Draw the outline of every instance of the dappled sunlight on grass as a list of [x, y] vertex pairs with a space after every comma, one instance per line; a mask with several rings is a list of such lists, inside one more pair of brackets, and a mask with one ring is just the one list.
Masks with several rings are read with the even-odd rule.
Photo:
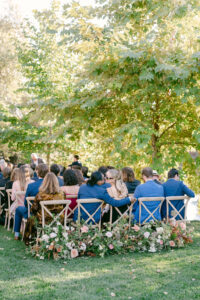
[[29, 255], [25, 255], [25, 246], [20, 242], [16, 243], [13, 239], [8, 239], [13, 235], [0, 228], [0, 241], [4, 237], [3, 245], [0, 245], [4, 250], [0, 252], [0, 263], [1, 267], [0, 280], [0, 299], [12, 299], [16, 300], [27, 299], [53, 299], [88, 300], [113, 299], [110, 293], [114, 292], [116, 295], [115, 299], [125, 300], [130, 299], [139, 300], [172, 299], [176, 300], [191, 299], [200, 299], [200, 284], [199, 267], [200, 263], [199, 242], [199, 231], [200, 223], [195, 223], [196, 230], [195, 235], [194, 244], [183, 249], [179, 249], [171, 251], [164, 251], [160, 253], [135, 253], [124, 255], [118, 255], [102, 258], [88, 257], [71, 260], [64, 264], [63, 261], [50, 261], [37, 260]]

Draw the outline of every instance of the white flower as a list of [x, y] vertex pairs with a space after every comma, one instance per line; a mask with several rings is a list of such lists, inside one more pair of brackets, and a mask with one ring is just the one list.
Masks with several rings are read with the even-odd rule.
[[138, 242], [138, 245], [141, 246], [142, 244], [142, 242]]
[[58, 235], [57, 234], [53, 232], [51, 233], [50, 234], [50, 238], [54, 238]]
[[71, 229], [67, 226], [65, 226], [66, 231], [69, 231]]
[[106, 232], [106, 236], [109, 238], [113, 237], [112, 236], [112, 232], [108, 232], [110, 231]]
[[160, 239], [159, 237], [156, 241], [156, 242], [160, 244]]
[[71, 226], [70, 230], [71, 228], [71, 231], [73, 231], [75, 230], [75, 228]]
[[57, 226], [61, 225], [61, 223], [59, 222], [57, 222]]
[[71, 242], [69, 242], [65, 244], [67, 248], [71, 250], [72, 249], [72, 245]]
[[53, 227], [54, 232], [57, 233], [58, 233], [58, 228], [57, 227]]
[[100, 244], [99, 246], [99, 249], [100, 251], [104, 249], [103, 248]]
[[57, 238], [54, 240], [57, 242], [60, 240]]
[[82, 243], [80, 247], [80, 251], [81, 250], [85, 251], [86, 249], [86, 244], [84, 243]]
[[40, 259], [43, 260], [44, 260], [44, 256], [40, 256]]
[[145, 238], [149, 238], [150, 234], [149, 232], [145, 232], [144, 235]]
[[61, 234], [63, 235], [63, 236], [67, 241], [68, 237], [68, 233], [66, 232], [65, 232]]
[[150, 246], [149, 252], [153, 252], [152, 253], [156, 252], [156, 248], [152, 246], [151, 248]]
[[50, 237], [46, 234], [44, 234], [41, 239], [46, 242], [48, 242], [49, 238]]
[[158, 234], [162, 234], [163, 232], [163, 228], [162, 227], [158, 227], [157, 229], [156, 227], [156, 230]]

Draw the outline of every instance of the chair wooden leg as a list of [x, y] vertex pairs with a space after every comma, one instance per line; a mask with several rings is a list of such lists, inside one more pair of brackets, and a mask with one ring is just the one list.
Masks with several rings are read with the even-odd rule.
[[8, 227], [7, 226], [8, 216], [8, 211], [6, 211], [5, 221], [4, 228]]
[[9, 212], [8, 217], [8, 225], [7, 229], [9, 232], [10, 228], [10, 222], [11, 216]]

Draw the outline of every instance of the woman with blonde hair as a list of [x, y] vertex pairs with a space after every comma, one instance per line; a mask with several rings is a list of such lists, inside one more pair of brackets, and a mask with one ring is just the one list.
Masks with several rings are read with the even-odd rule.
[[[48, 172], [44, 178], [43, 182], [39, 189], [39, 193], [36, 195], [35, 199], [31, 208], [31, 213], [36, 216], [39, 223], [42, 223], [42, 218], [41, 207], [39, 202], [41, 201], [56, 200], [63, 200], [65, 199], [63, 191], [61, 190], [59, 185], [58, 180], [55, 174], [51, 172]], [[51, 211], [55, 213], [55, 212], [59, 211], [63, 208], [61, 207], [57, 207], [56, 205], [56, 209], [53, 205], [48, 209]]]
[[[36, 234], [36, 229], [35, 225], [36, 221], [40, 224], [42, 224], [42, 213], [40, 203], [40, 201], [57, 200], [63, 200], [65, 199], [64, 194], [60, 188], [59, 185], [58, 180], [55, 174], [51, 172], [48, 172], [44, 178], [43, 182], [39, 189], [39, 193], [37, 194], [31, 207], [31, 217], [28, 218], [25, 230], [24, 239], [25, 244], [28, 245], [33, 238]], [[52, 205], [47, 208], [53, 213], [58, 213], [63, 209], [62, 205], [57, 206], [53, 205]], [[46, 215], [46, 211], [45, 214], [45, 221], [49, 222], [51, 220], [49, 215]]]
[[25, 193], [28, 185], [28, 184], [34, 182], [30, 177], [29, 167], [28, 167], [24, 165], [19, 168], [19, 170], [16, 170], [12, 176], [15, 180], [13, 183], [12, 187], [12, 191], [11, 200], [14, 201], [11, 206], [10, 209], [11, 212], [14, 213], [17, 207], [20, 206], [24, 206], [24, 195], [20, 195], [20, 198], [19, 196], [17, 201], [16, 197], [16, 193], [19, 191], [24, 191]]
[[[107, 187], [107, 191], [110, 196], [116, 200], [120, 200], [126, 197], [128, 197], [128, 192], [127, 188], [125, 184], [122, 180], [120, 171], [115, 169], [109, 169], [106, 173], [106, 183], [108, 183], [112, 186], [108, 188]], [[109, 205], [106, 205], [103, 212], [104, 212], [105, 216], [104, 217], [104, 222], [108, 221], [108, 217]], [[113, 222], [118, 218], [118, 214], [115, 209], [113, 212], [113, 217], [112, 222]], [[122, 213], [127, 210], [127, 205], [126, 205], [119, 207], [119, 209]]]

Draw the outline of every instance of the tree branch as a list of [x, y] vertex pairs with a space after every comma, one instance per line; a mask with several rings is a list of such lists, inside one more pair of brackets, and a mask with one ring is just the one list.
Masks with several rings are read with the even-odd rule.
[[169, 126], [160, 134], [159, 138], [160, 138], [171, 128], [177, 123], [175, 122], [173, 123]]

